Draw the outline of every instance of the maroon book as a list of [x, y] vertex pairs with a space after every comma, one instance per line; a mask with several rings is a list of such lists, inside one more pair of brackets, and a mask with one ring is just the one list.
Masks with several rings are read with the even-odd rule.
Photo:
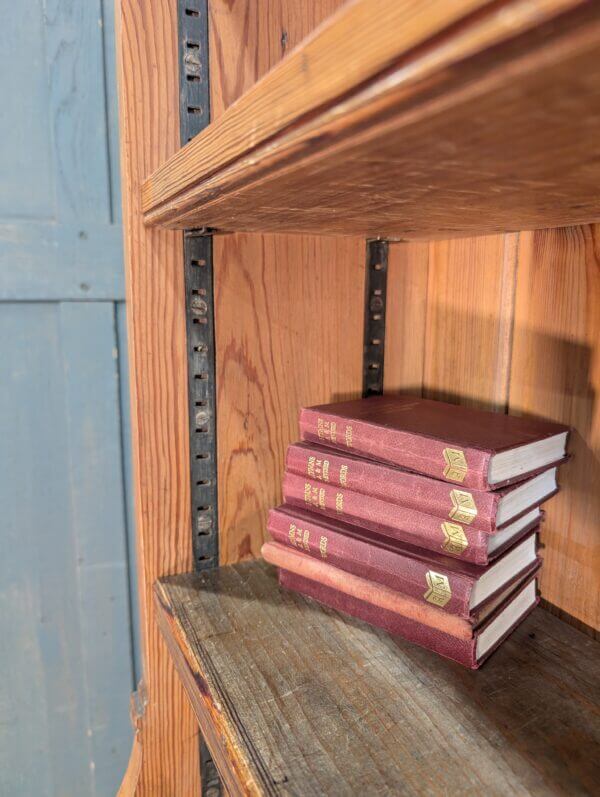
[[370, 496], [344, 489], [286, 472], [283, 481], [283, 496], [286, 503], [337, 519], [398, 541], [485, 566], [520, 537], [540, 523], [541, 510], [537, 507], [493, 534], [448, 520], [444, 521], [437, 517]]
[[285, 506], [270, 510], [267, 528], [275, 543], [295, 550], [347, 572], [385, 586], [421, 602], [441, 608], [447, 613], [468, 619], [474, 617], [478, 608], [495, 597], [508, 587], [534, 570], [540, 562], [537, 553], [535, 532], [530, 533], [487, 567], [478, 566], [411, 546], [394, 544], [384, 537], [365, 533], [360, 529], [338, 521], [329, 520], [305, 511]]
[[379, 396], [369, 398], [304, 408], [300, 412], [300, 429], [302, 439], [335, 447], [466, 487], [482, 490], [495, 489], [523, 479], [532, 473], [564, 459], [569, 428], [561, 424], [490, 412], [409, 396]]
[[492, 532], [503, 527], [554, 495], [558, 490], [556, 467], [546, 468], [534, 476], [518, 484], [492, 492], [472, 489], [468, 491], [446, 482], [369, 460], [355, 455], [312, 443], [301, 442], [288, 446], [286, 461], [286, 471], [387, 501], [488, 532]]
[[478, 628], [474, 629], [470, 638], [460, 638], [422, 623], [364, 601], [288, 571], [279, 570], [279, 579], [281, 587], [297, 592], [337, 611], [347, 614], [457, 662], [472, 669], [476, 669], [484, 662], [535, 607], [539, 601], [537, 594], [537, 583], [534, 576], [519, 586]]

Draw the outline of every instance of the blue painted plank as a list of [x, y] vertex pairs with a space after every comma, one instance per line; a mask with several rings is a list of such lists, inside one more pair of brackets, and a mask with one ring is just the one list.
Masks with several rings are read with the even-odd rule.
[[[10, 640], [11, 649], [2, 649], [2, 660], [13, 675], [0, 679], [2, 703], [12, 702], [16, 708], [15, 724], [0, 733], [0, 773], [3, 780], [1, 794], [14, 795], [86, 795], [91, 794], [84, 675], [81, 660], [81, 640], [78, 610], [77, 557], [70, 520], [70, 487], [68, 478], [63, 365], [58, 305], [0, 305], [0, 367], [5, 381], [0, 396], [0, 506], [6, 509], [3, 537], [3, 555], [0, 559], [0, 599], [8, 611], [2, 611], [0, 641]], [[37, 756], [27, 752], [32, 735]], [[30, 702], [29, 689], [35, 696], [35, 702]]]
[[123, 300], [125, 293], [123, 271], [122, 236], [120, 227], [83, 224], [63, 225], [33, 223], [27, 224], [0, 224], [0, 301], [89, 300]]
[[71, 511], [77, 558], [78, 605], [82, 647], [82, 667], [85, 681], [88, 722], [87, 733], [90, 747], [94, 794], [114, 794], [127, 764], [132, 736], [129, 718], [129, 696], [135, 685], [132, 668], [132, 639], [129, 624], [129, 597], [126, 514], [121, 449], [121, 427], [116, 319], [114, 304], [107, 302], [85, 303], [71, 302], [60, 305], [61, 342], [64, 368]]
[[0, 504], [3, 508], [3, 555], [0, 559], [0, 655], [3, 665], [0, 693], [2, 716], [13, 721], [0, 732], [0, 795], [114, 795], [125, 767], [132, 736], [128, 714], [128, 697], [133, 684], [125, 515], [120, 443], [119, 390], [114, 307], [113, 303], [0, 304], [0, 339], [11, 343], [0, 348], [0, 363], [6, 387], [0, 394]]
[[72, 220], [98, 223], [111, 221], [110, 178], [106, 117], [106, 92], [104, 62], [103, 22], [101, 0], [87, 0], [81, 3], [70, 0], [44, 0], [45, 49], [48, 78], [49, 110], [54, 163], [55, 194], [58, 219], [63, 223]]
[[120, 189], [120, 165], [119, 142], [118, 103], [116, 88], [117, 83], [116, 72], [116, 38], [114, 34], [115, 28], [115, 2], [111, 0], [102, 0], [102, 11], [103, 23], [102, 27], [104, 48], [104, 67], [106, 90], [106, 104], [108, 139], [108, 157], [110, 173], [111, 207], [112, 211], [111, 222], [121, 224], [122, 213]]
[[49, 117], [48, 86], [44, 60], [44, 26], [41, 0], [21, 0], [17, 3], [3, 3], [0, 30], [0, 82], [2, 99], [0, 106], [0, 219], [51, 219], [54, 215], [54, 203], [51, 141], [49, 135]]

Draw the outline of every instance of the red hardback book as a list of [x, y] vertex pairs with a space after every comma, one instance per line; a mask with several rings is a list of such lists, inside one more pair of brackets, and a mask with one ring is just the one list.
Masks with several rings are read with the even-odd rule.
[[380, 536], [364, 533], [361, 529], [284, 505], [270, 511], [267, 528], [274, 542], [352, 574], [385, 586], [420, 602], [442, 608], [444, 612], [467, 619], [473, 617], [477, 609], [537, 568], [540, 562], [537, 556], [535, 533], [531, 533], [508, 550], [489, 567], [481, 567], [407, 545], [399, 546]]
[[515, 590], [480, 626], [472, 630], [471, 637], [463, 638], [452, 635], [392, 611], [387, 610], [281, 568], [279, 572], [279, 580], [282, 587], [311, 598], [326, 606], [366, 622], [472, 669], [477, 669], [499, 646], [536, 606], [539, 601], [537, 594], [537, 583], [534, 576], [518, 586]]
[[283, 496], [286, 503], [323, 514], [401, 542], [462, 559], [477, 564], [486, 565], [520, 537], [540, 523], [541, 511], [537, 508], [508, 525], [501, 531], [492, 534], [405, 507], [365, 495], [286, 472], [283, 481]]
[[546, 468], [527, 481], [496, 491], [466, 490], [446, 482], [366, 459], [355, 455], [312, 443], [302, 442], [289, 445], [286, 457], [286, 471], [321, 481], [442, 518], [452, 520], [490, 533], [501, 528], [553, 496], [558, 491], [556, 467]]
[[300, 412], [301, 439], [327, 445], [463, 486], [480, 490], [495, 489], [523, 479], [532, 473], [565, 459], [569, 428], [561, 424], [490, 412], [409, 396], [379, 396], [369, 398], [304, 408]]

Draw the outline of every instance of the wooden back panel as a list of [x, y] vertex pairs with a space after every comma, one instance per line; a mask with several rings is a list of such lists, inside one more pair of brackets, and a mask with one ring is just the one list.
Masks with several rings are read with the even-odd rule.
[[[216, 339], [220, 554], [222, 564], [257, 556], [265, 537], [266, 510], [281, 500], [280, 488], [286, 445], [298, 437], [297, 415], [302, 404], [360, 395], [362, 374], [362, 339], [365, 244], [364, 239], [249, 234], [214, 237]], [[213, 0], [210, 5], [210, 58], [212, 118], [216, 117], [340, 4], [341, 0], [247, 2], [231, 3], [226, 0]]]
[[567, 423], [575, 427], [570, 448], [574, 458], [561, 472], [562, 493], [549, 502], [541, 536], [546, 564], [540, 584], [544, 599], [563, 614], [597, 631], [600, 626], [600, 577], [598, 519], [600, 515], [600, 416], [593, 402], [600, 387], [598, 344], [600, 340], [600, 272], [598, 268], [599, 227], [576, 227], [562, 229], [418, 244], [391, 245], [385, 375], [385, 390], [401, 390], [516, 414], [531, 414]]
[[[599, 485], [598, 458], [600, 423], [592, 402], [600, 377], [593, 346], [599, 335], [599, 279], [593, 227], [415, 243], [397, 243], [390, 246], [385, 387], [502, 411], [531, 413], [574, 424], [573, 462], [563, 469], [563, 492], [550, 502], [542, 536], [547, 560], [541, 587], [545, 599], [576, 620], [594, 628], [599, 627], [597, 526]], [[298, 406], [360, 394], [361, 382], [364, 240], [359, 239], [294, 236], [239, 235], [216, 237], [214, 248], [217, 330], [218, 440], [221, 561], [225, 563], [257, 555], [265, 534], [265, 510], [279, 500], [285, 445], [297, 436]], [[211, 100], [214, 119], [342, 2], [331, 0], [228, 3], [224, 0], [211, 0]]]

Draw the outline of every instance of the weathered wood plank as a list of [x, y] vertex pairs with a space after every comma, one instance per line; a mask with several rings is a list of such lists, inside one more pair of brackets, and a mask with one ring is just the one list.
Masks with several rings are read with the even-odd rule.
[[157, 617], [203, 729], [212, 728], [209, 743], [231, 793], [325, 795], [450, 793], [455, 794], [593, 794], [600, 779], [600, 675], [599, 644], [538, 608], [479, 672], [470, 671], [359, 622], [323, 608], [308, 599], [280, 590], [273, 570], [261, 562], [251, 562], [199, 575], [172, 576], [156, 584]]
[[[451, 5], [441, 0], [368, 0], [347, 4], [336, 17], [325, 20], [321, 29], [309, 38], [303, 39], [325, 15], [319, 12], [325, 5], [320, 0], [316, 3], [303, 3], [299, 13], [302, 19], [301, 44], [289, 40], [279, 41], [274, 61], [270, 51], [258, 49], [256, 62], [261, 80], [246, 85], [246, 92], [235, 91], [239, 98], [233, 113], [215, 117], [213, 124], [169, 160], [142, 188], [144, 210], [147, 211], [165, 201], [163, 194], [185, 190], [190, 183], [225, 166], [322, 106], [333, 102], [393, 62], [400, 52], [417, 46], [466, 14], [485, 4], [484, 0], [459, 0]], [[226, 20], [242, 23], [246, 32], [226, 30], [227, 43], [246, 35], [256, 20], [270, 28], [282, 7], [285, 16], [287, 3], [276, 3], [274, 18], [269, 19], [269, 9], [265, 3], [244, 3]], [[229, 4], [217, 0], [217, 10], [212, 12], [212, 20], [220, 24]], [[267, 73], [261, 65], [273, 66], [288, 48], [292, 51], [276, 70]], [[329, 3], [330, 10], [339, 4]]]
[[[598, 151], [595, 130], [600, 111], [600, 20], [598, 6], [573, 0], [513, 0], [469, 14], [463, 3], [422, 3], [363, 0], [350, 4], [214, 123], [144, 184], [144, 209], [147, 222], [179, 227], [208, 226], [223, 230], [302, 232], [400, 237], [406, 239], [437, 238], [588, 222], [600, 216], [596, 187], [599, 178], [589, 154]], [[351, 85], [332, 99], [328, 94], [327, 69], [320, 70], [320, 57], [331, 63], [334, 75], [347, 74]], [[373, 52], [386, 54], [388, 68], [366, 82], [355, 64], [368, 63]], [[356, 24], [361, 50], [356, 59], [347, 28], [368, 13], [378, 24]], [[262, 141], [263, 107], [284, 126]], [[319, 85], [319, 106], [305, 110], [300, 97], [310, 96]], [[242, 152], [227, 154], [230, 139]], [[300, 80], [295, 92], [290, 73]], [[449, 19], [456, 12], [461, 24]]]
[[125, 764], [131, 733], [126, 702], [133, 683], [119, 407], [114, 306], [112, 302], [0, 303], [0, 340], [5, 341], [0, 356], [4, 377], [0, 408], [0, 500], [4, 541], [0, 567], [0, 656], [3, 666], [0, 700], [6, 731], [0, 735], [0, 794], [113, 794]]
[[0, 223], [0, 301], [125, 300], [125, 290], [123, 267], [123, 245], [121, 229], [115, 225], [100, 225], [83, 223], [57, 224], [21, 221]]

